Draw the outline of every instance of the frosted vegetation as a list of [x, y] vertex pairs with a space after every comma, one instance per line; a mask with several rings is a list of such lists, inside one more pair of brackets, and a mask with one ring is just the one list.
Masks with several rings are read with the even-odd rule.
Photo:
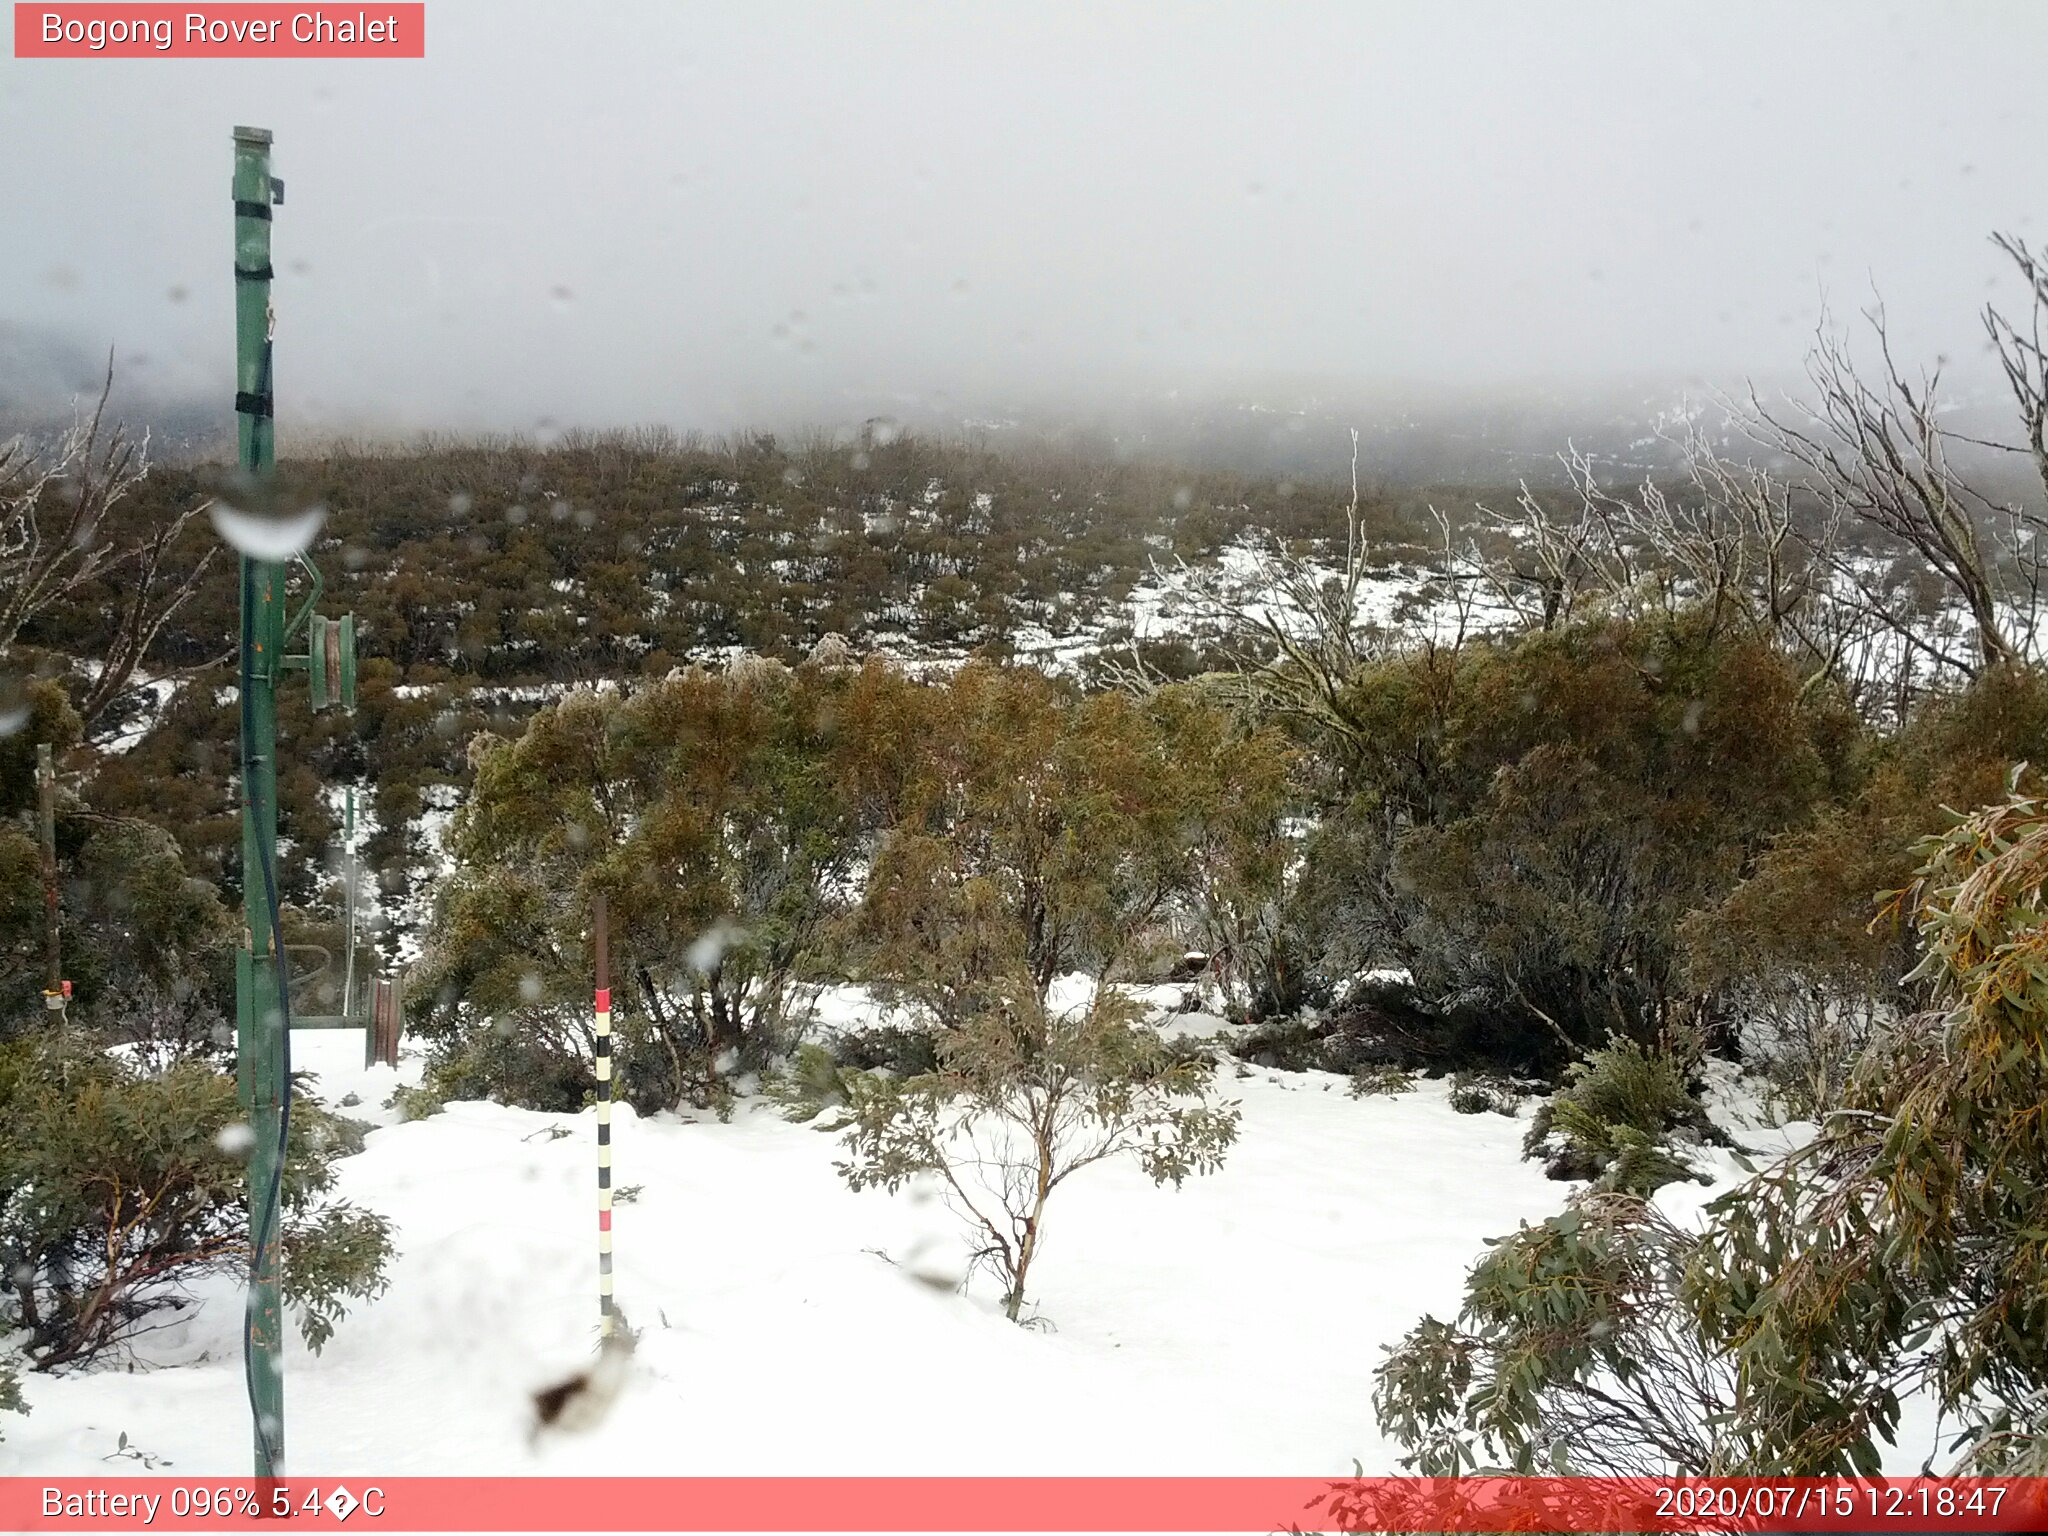
[[[674, 1470], [879, 1471], [1552, 1470], [1794, 1473], [2045, 1466], [2048, 974], [2041, 966], [2048, 688], [2039, 647], [2042, 495], [1994, 501], [1945, 427], [1939, 387], [1826, 333], [1803, 409], [1734, 401], [1673, 423], [1674, 473], [1638, 481], [1567, 449], [1553, 478], [1510, 487], [1307, 486], [906, 437], [885, 423], [799, 445], [631, 437], [335, 449], [289, 464], [264, 529], [205, 465], [158, 467], [95, 416], [63, 441], [0, 454], [0, 927], [11, 1002], [0, 1041], [0, 1252], [8, 1267], [5, 1470], [96, 1470], [110, 1425], [181, 1470], [230, 1466], [240, 1161], [229, 1080], [234, 891], [232, 586], [210, 529], [310, 543], [365, 652], [353, 721], [284, 704], [283, 883], [293, 941], [334, 956], [355, 888], [368, 971], [405, 964], [408, 1046], [396, 1075], [309, 1040], [287, 1271], [312, 1359], [293, 1358], [298, 1437], [330, 1471]], [[591, 906], [607, 899], [622, 1128], [619, 1293], [638, 1334], [603, 1446], [533, 1424], [527, 1394], [588, 1350]], [[62, 759], [55, 856], [74, 1006], [61, 1040], [43, 1010], [34, 745]], [[852, 1445], [842, 1405], [801, 1382], [879, 1343], [865, 1412], [928, 1425], [934, 1396], [975, 1393], [987, 1408], [889, 1446]], [[2048, 364], [2032, 321], [1990, 314], [2020, 428], [2006, 449], [2048, 485]], [[2047, 315], [2040, 255], [2004, 241]], [[348, 786], [359, 790], [356, 847], [339, 841]]]

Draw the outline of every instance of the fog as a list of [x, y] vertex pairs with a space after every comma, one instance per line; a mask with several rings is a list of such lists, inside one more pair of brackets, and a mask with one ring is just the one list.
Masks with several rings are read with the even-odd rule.
[[1401, 412], [1421, 402], [1646, 399], [1795, 371], [1823, 305], [1848, 318], [1881, 292], [1907, 357], [1949, 355], [1965, 390], [1984, 384], [1980, 306], [2018, 293], [1987, 237], [2002, 228], [2039, 240], [2048, 124], [2048, 9], [2037, 5], [1461, 4], [521, 4], [431, 0], [425, 61], [6, 60], [0, 72], [0, 147], [7, 191], [0, 256], [0, 405], [18, 414], [63, 404], [110, 345], [136, 397], [225, 403], [231, 387], [230, 126], [270, 126], [287, 197], [276, 221], [279, 409], [286, 432], [672, 423], [689, 429], [836, 423], [881, 414], [964, 423], [1045, 411], [1072, 420], [1197, 401]]

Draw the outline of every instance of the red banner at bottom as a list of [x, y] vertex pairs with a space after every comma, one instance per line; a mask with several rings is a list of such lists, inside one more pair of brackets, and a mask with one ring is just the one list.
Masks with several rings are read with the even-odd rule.
[[279, 1529], [397, 1531], [962, 1532], [1701, 1532], [2048, 1531], [2048, 1479], [1990, 1479], [1216, 1478], [379, 1478], [257, 1480], [126, 1477], [95, 1479], [0, 1478], [0, 1529], [24, 1532], [55, 1530], [273, 1531]]

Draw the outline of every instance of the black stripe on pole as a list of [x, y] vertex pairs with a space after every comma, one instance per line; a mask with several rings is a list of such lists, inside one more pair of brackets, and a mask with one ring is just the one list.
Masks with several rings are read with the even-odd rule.
[[235, 399], [235, 411], [239, 414], [244, 414], [262, 418], [270, 418], [274, 416], [274, 397], [266, 393], [237, 392]]
[[610, 1188], [611, 1180], [611, 1170], [609, 1166], [601, 1166], [598, 1170], [598, 1182], [600, 1189]]
[[261, 220], [268, 222], [272, 220], [271, 206], [267, 203], [236, 199], [234, 203], [235, 216]]
[[259, 268], [244, 268], [237, 264], [234, 269], [235, 277], [239, 280], [268, 282], [272, 280], [274, 275], [272, 267], [268, 262]]
[[611, 1055], [611, 1035], [607, 1032], [598, 1035], [596, 1042], [596, 1054], [601, 1057], [607, 1057]]

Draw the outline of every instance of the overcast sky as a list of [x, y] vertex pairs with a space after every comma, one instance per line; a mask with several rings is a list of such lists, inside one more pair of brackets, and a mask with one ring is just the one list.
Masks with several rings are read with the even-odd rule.
[[1978, 307], [2015, 290], [1986, 239], [1995, 228], [2048, 239], [2048, 4], [1309, 4], [1270, 0], [1199, 4], [429, 3], [425, 61], [0, 61], [0, 314], [11, 334], [116, 346], [130, 379], [170, 394], [231, 389], [230, 127], [270, 126], [288, 198], [275, 223], [280, 409], [288, 423], [409, 428], [661, 421], [704, 428], [1099, 400], [1170, 389], [1254, 393], [1302, 377], [1391, 390], [1613, 379], [1695, 381], [1794, 368], [1823, 300], [1850, 314], [1879, 287], [1909, 348], [1981, 363]]

